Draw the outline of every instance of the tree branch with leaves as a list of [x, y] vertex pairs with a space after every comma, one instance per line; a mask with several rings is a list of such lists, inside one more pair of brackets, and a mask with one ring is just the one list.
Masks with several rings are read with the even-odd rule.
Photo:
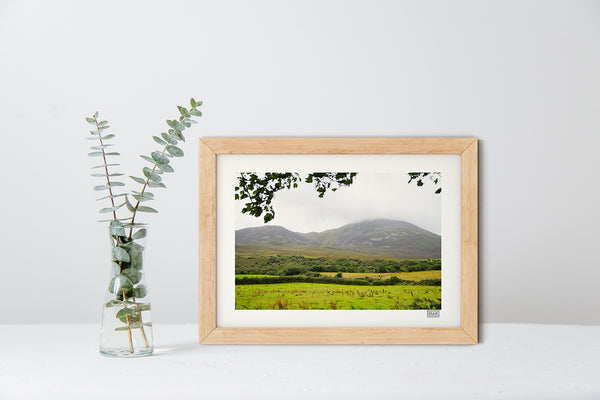
[[241, 172], [237, 178], [238, 183], [235, 189], [235, 200], [246, 200], [242, 212], [258, 218], [264, 213], [263, 219], [266, 224], [275, 218], [275, 212], [272, 203], [276, 193], [281, 190], [288, 189], [296, 189], [300, 184], [304, 183], [313, 184], [317, 193], [319, 198], [323, 198], [327, 191], [336, 192], [339, 188], [350, 186], [358, 173], [352, 172], [316, 172], [308, 174], [303, 178], [297, 172], [275, 173], [268, 172], [263, 174], [252, 172]]

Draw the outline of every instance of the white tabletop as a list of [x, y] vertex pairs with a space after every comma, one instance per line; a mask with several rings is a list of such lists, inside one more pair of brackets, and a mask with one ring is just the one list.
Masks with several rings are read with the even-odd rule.
[[241, 398], [274, 399], [314, 398], [333, 399], [398, 398], [419, 399], [600, 399], [600, 326], [489, 324], [481, 326], [481, 344], [462, 346], [367, 345], [355, 346], [253, 345], [249, 346], [197, 345], [197, 325], [155, 325], [156, 348], [154, 356], [137, 359], [118, 359], [102, 357], [98, 352], [98, 325], [0, 325], [0, 399], [190, 399], [195, 398], [218, 399]]

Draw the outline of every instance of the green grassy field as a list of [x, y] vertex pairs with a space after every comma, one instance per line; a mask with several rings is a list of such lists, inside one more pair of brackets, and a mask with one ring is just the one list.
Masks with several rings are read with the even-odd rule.
[[235, 308], [239, 310], [275, 309], [302, 310], [335, 310], [339, 309], [354, 310], [370, 310], [441, 309], [441, 286], [359, 286], [312, 283], [282, 283], [280, 284], [250, 285], [236, 285], [236, 301]]
[[398, 309], [441, 309], [441, 259], [405, 259], [378, 257], [362, 252], [313, 246], [305, 246], [286, 250], [249, 246], [236, 246], [235, 270], [236, 274], [236, 309], [296, 309], [316, 310], [345, 309], [379, 310]]

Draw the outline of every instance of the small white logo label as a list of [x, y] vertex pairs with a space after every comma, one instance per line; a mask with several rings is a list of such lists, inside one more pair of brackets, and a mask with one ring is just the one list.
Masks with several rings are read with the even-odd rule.
[[436, 318], [440, 317], [440, 310], [427, 310], [427, 317], [430, 318]]

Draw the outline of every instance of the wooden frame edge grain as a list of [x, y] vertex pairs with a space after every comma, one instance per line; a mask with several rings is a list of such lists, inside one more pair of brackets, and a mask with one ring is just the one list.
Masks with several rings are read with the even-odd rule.
[[472, 339], [474, 343], [478, 343], [478, 143], [475, 138], [472, 143], [461, 153], [461, 326]]
[[[199, 329], [201, 344], [474, 344], [478, 343], [478, 298], [477, 287], [478, 205], [477, 170], [478, 166], [477, 139], [473, 138], [201, 138], [200, 143], [200, 303]], [[216, 157], [220, 154], [458, 154], [461, 158], [461, 328], [455, 328], [221, 328], [217, 327], [216, 304], [216, 271], [217, 267], [216, 248]]]
[[216, 209], [216, 155], [204, 141], [200, 140], [199, 163], [199, 259], [200, 266], [199, 271], [199, 337], [201, 344], [216, 327]]

